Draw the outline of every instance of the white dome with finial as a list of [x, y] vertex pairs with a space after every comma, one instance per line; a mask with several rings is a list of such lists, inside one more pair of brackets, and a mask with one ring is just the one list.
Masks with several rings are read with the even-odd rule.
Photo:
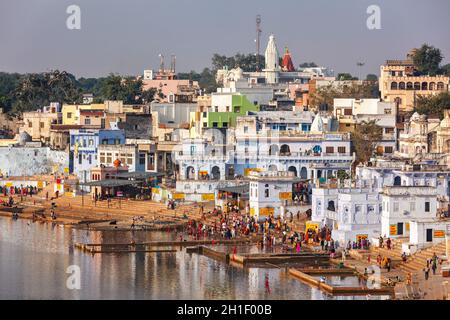
[[324, 132], [324, 123], [322, 118], [318, 113], [315, 117], [311, 126], [311, 132]]

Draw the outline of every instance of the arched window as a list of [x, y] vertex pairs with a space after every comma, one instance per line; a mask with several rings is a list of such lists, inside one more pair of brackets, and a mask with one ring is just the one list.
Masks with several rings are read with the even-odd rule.
[[396, 82], [392, 82], [391, 85], [391, 90], [398, 90], [398, 83]]
[[414, 85], [414, 90], [421, 90], [421, 86], [420, 82], [415, 82]]
[[300, 178], [303, 179], [307, 179], [307, 169], [306, 167], [302, 167], [300, 171]]
[[279, 151], [278, 145], [271, 145], [269, 149], [269, 155], [277, 155]]
[[426, 82], [422, 82], [422, 90], [428, 90], [428, 83]]
[[186, 172], [186, 179], [189, 180], [194, 179], [195, 175], [195, 170], [192, 166], [188, 166], [190, 167], [187, 167]]
[[399, 90], [405, 90], [405, 82], [400, 82], [399, 85]]
[[444, 83], [442, 82], [438, 82], [437, 86], [437, 90], [442, 91], [444, 90]]
[[220, 178], [220, 168], [218, 166], [214, 166], [211, 171], [212, 179], [215, 180], [219, 180]]
[[319, 180], [322, 176], [322, 170], [317, 170], [317, 177]]
[[328, 203], [328, 207], [327, 210], [332, 211], [334, 212], [335, 210], [335, 205], [334, 201], [330, 200]]
[[407, 91], [408, 90], [412, 90], [413, 88], [413, 83], [412, 82], [408, 82], [406, 86]]
[[265, 197], [268, 198], [269, 198], [270, 195], [269, 190], [269, 186], [267, 183], [265, 186]]
[[401, 177], [397, 176], [394, 178], [394, 186], [401, 186]]
[[280, 155], [289, 155], [291, 154], [290, 149], [291, 148], [287, 145], [285, 144], [281, 146], [280, 151]]
[[296, 167], [292, 166], [291, 165], [288, 169], [289, 172], [293, 172], [296, 177], [297, 177], [297, 171]]
[[429, 85], [429, 90], [435, 90], [436, 84], [433, 82], [432, 81]]

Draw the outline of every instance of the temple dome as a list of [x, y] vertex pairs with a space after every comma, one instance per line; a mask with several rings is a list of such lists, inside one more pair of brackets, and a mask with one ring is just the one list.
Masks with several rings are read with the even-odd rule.
[[410, 121], [418, 121], [423, 120], [423, 115], [421, 115], [417, 112], [416, 112], [411, 116]]
[[281, 66], [283, 71], [287, 72], [291, 72], [295, 71], [295, 68], [288, 48], [286, 46], [285, 51], [282, 61], [282, 65]]
[[18, 144], [22, 146], [24, 146], [27, 142], [31, 142], [32, 140], [32, 138], [25, 130], [18, 135]]

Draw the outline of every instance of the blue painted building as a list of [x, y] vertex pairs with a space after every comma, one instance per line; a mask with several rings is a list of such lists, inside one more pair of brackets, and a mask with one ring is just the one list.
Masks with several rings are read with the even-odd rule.
[[78, 176], [81, 182], [86, 182], [90, 181], [90, 172], [92, 168], [98, 166], [98, 146], [101, 144], [108, 145], [125, 144], [125, 134], [124, 130], [109, 130], [87, 129], [80, 129], [78, 130], [70, 130], [70, 151], [69, 166], [70, 172]]

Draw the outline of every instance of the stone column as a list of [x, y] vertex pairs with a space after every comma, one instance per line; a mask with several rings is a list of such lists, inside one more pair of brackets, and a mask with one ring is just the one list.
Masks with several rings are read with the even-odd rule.
[[196, 167], [194, 167], [195, 172], [194, 174], [194, 178], [196, 181], [199, 180], [199, 173], [200, 167], [198, 166]]

